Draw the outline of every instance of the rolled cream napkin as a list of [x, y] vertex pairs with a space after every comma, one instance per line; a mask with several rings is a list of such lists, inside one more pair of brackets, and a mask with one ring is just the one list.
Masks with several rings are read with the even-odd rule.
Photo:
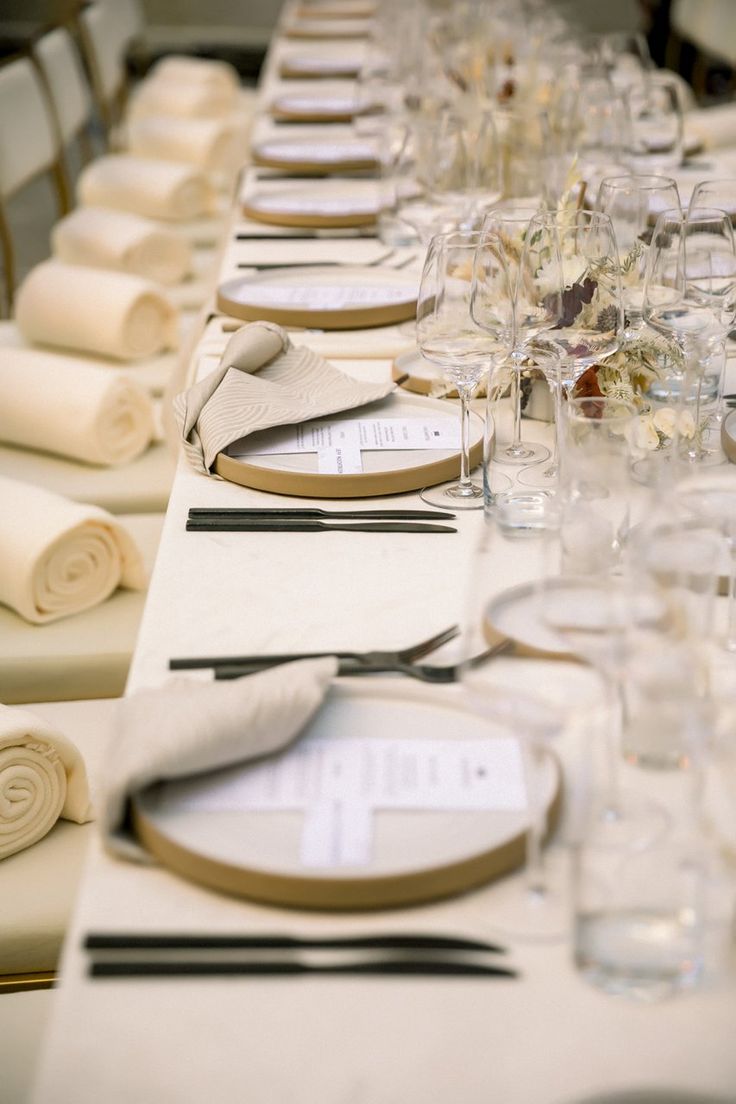
[[177, 345], [177, 314], [173, 305], [157, 285], [136, 276], [50, 260], [37, 265], [23, 281], [16, 298], [16, 323], [26, 341], [128, 360], [150, 357]]
[[199, 167], [208, 173], [229, 172], [244, 158], [246, 148], [243, 128], [237, 126], [229, 119], [200, 119], [150, 115], [130, 122], [127, 133], [128, 146], [132, 155], [189, 163]]
[[130, 119], [138, 119], [147, 115], [167, 115], [192, 118], [215, 118], [229, 115], [237, 107], [237, 90], [203, 82], [184, 82], [150, 77], [141, 83], [131, 101], [128, 113]]
[[127, 532], [112, 515], [95, 506], [77, 503], [30, 484], [0, 476], [0, 600], [29, 622], [43, 624], [80, 612], [103, 602], [119, 586], [140, 591], [147, 584], [139, 550]]
[[124, 272], [167, 285], [179, 284], [189, 274], [192, 264], [191, 245], [176, 229], [167, 229], [143, 217], [127, 212], [95, 207], [83, 207], [76, 210], [58, 222], [53, 229], [51, 238], [54, 255], [63, 262]]
[[0, 348], [0, 441], [28, 448], [55, 453], [91, 464], [110, 465], [129, 463], [146, 449], [154, 436], [154, 410], [150, 397], [139, 384], [105, 367], [70, 357], [29, 349]]
[[152, 783], [209, 771], [277, 752], [293, 742], [320, 706], [338, 666], [335, 657], [324, 657], [279, 666], [242, 679], [205, 683], [177, 679], [160, 688], [141, 692], [121, 701], [116, 736], [108, 763], [103, 788], [101, 825], [107, 847], [115, 853], [141, 860], [147, 856], [125, 832], [129, 797]]
[[159, 60], [152, 66], [149, 77], [153, 79], [188, 84], [204, 84], [215, 87], [235, 90], [240, 86], [238, 71], [230, 64], [221, 60], [182, 55], [168, 55]]
[[396, 389], [392, 382], [377, 384], [361, 382], [351, 378], [310, 350], [293, 346], [285, 330], [273, 323], [255, 322], [241, 327], [228, 341], [216, 370], [174, 399], [174, 411], [188, 460], [195, 469], [208, 475], [217, 455], [235, 441], [260, 430], [302, 422], [377, 401]]
[[684, 116], [684, 128], [686, 142], [698, 141], [706, 148], [716, 148], [736, 145], [736, 103], [729, 103], [706, 108], [689, 111]]
[[85, 168], [80, 175], [77, 185], [78, 199], [81, 205], [116, 209], [155, 219], [177, 221], [190, 220], [212, 213], [215, 204], [212, 187], [205, 174], [190, 164], [138, 157], [125, 154], [114, 154], [101, 157]]
[[92, 815], [85, 765], [78, 751], [70, 741], [29, 711], [0, 704], [0, 860], [36, 843], [48, 833], [59, 817], [81, 824], [91, 819]]

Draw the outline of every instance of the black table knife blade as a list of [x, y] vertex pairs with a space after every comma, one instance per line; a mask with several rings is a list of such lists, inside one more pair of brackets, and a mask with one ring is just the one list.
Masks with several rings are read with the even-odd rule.
[[287, 518], [277, 519], [254, 518], [229, 521], [215, 519], [187, 520], [186, 530], [192, 532], [263, 532], [268, 531], [279, 532], [323, 532], [332, 531], [388, 533], [457, 533], [457, 529], [449, 526], [417, 522], [398, 522], [384, 521], [339, 523], [335, 521]]
[[338, 521], [346, 519], [397, 520], [424, 520], [433, 521], [456, 520], [455, 514], [440, 510], [402, 509], [349, 510], [343, 511], [318, 508], [289, 507], [275, 508], [227, 508], [191, 507], [188, 512], [189, 519], [226, 518], [315, 518], [324, 519], [333, 518]]

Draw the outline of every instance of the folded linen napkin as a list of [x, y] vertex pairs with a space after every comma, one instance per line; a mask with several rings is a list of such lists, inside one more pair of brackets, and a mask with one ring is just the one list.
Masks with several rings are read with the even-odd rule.
[[147, 855], [126, 833], [126, 817], [129, 797], [154, 782], [185, 777], [274, 753], [292, 743], [318, 709], [338, 668], [334, 656], [291, 663], [240, 680], [206, 683], [177, 679], [157, 689], [143, 691], [121, 701], [117, 731], [107, 766], [101, 804], [101, 826], [108, 849], [124, 857], [145, 860]]
[[244, 158], [246, 143], [245, 127], [237, 126], [231, 118], [217, 119], [183, 118], [179, 117], [150, 115], [132, 121], [128, 127], [127, 140], [130, 153], [138, 156], [193, 164], [209, 173], [233, 172]]
[[88, 463], [100, 465], [124, 464], [133, 460], [147, 448], [154, 435], [154, 408], [150, 397], [140, 384], [105, 367], [75, 358], [29, 349], [0, 348], [0, 441], [32, 449], [55, 453]]
[[92, 818], [85, 763], [74, 744], [31, 712], [0, 704], [0, 860], [36, 843], [48, 833], [59, 817], [81, 824]]
[[44, 624], [100, 604], [119, 586], [140, 591], [147, 583], [140, 553], [131, 537], [115, 517], [95, 506], [77, 503], [30, 484], [0, 476], [0, 601], [31, 623]]
[[237, 70], [230, 64], [221, 60], [173, 54], [162, 58], [152, 66], [149, 76], [154, 79], [182, 83], [202, 84], [236, 90], [239, 86], [239, 78]]
[[150, 218], [177, 221], [194, 219], [213, 212], [215, 199], [212, 187], [205, 174], [189, 164], [145, 158], [124, 154], [112, 154], [97, 159], [81, 172], [77, 185], [77, 193], [80, 204], [127, 211]]
[[700, 141], [705, 148], [715, 148], [724, 147], [736, 144], [736, 104], [728, 103], [687, 112], [684, 116], [684, 128], [686, 141]]
[[24, 280], [16, 296], [16, 323], [26, 341], [128, 360], [151, 357], [169, 348], [175, 348], [178, 342], [178, 322], [175, 308], [158, 286], [137, 276], [51, 260], [37, 265]]
[[354, 380], [307, 348], [294, 348], [284, 328], [268, 322], [253, 322], [242, 327], [229, 339], [216, 370], [174, 399], [174, 411], [188, 460], [195, 469], [208, 475], [217, 455], [235, 441], [257, 431], [283, 425], [295, 424], [380, 400], [394, 390], [393, 382], [374, 384]]
[[143, 217], [127, 212], [95, 207], [84, 207], [76, 210], [58, 222], [52, 232], [52, 247], [54, 255], [63, 262], [124, 272], [167, 285], [179, 284], [189, 274], [192, 265], [191, 246], [176, 229], [164, 228]]
[[138, 119], [147, 115], [167, 115], [194, 118], [215, 118], [229, 115], [237, 107], [237, 90], [199, 81], [175, 81], [150, 77], [141, 83], [131, 101], [129, 112], [129, 119]]

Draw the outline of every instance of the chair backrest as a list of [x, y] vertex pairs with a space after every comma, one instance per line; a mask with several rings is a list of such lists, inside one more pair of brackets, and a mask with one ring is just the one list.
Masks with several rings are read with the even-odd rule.
[[38, 38], [33, 46], [33, 54], [47, 83], [53, 109], [56, 115], [61, 141], [65, 147], [90, 125], [93, 111], [91, 92], [74, 39], [67, 28], [59, 26]]
[[12, 304], [16, 271], [14, 250], [6, 213], [6, 202], [17, 192], [36, 177], [48, 172], [53, 176], [60, 213], [68, 211], [66, 181], [60, 160], [59, 140], [46, 93], [39, 74], [29, 57], [18, 57], [0, 65], [0, 250], [3, 261], [5, 295], [9, 309]]
[[59, 147], [45, 92], [39, 75], [29, 58], [21, 56], [0, 67], [0, 201], [6, 200], [36, 176], [53, 169], [58, 163]]
[[130, 32], [126, 20], [121, 17], [116, 0], [96, 0], [80, 10], [78, 17], [81, 42], [87, 59], [98, 108], [105, 124], [110, 129], [118, 120], [125, 92], [126, 72], [125, 59], [130, 40]]

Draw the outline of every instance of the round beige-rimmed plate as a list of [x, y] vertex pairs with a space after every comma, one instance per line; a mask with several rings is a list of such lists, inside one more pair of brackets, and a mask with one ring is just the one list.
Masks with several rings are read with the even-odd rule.
[[580, 662], [580, 658], [566, 650], [554, 630], [546, 626], [542, 609], [542, 597], [539, 583], [525, 583], [505, 590], [492, 599], [485, 607], [482, 626], [485, 639], [491, 645], [507, 640], [514, 641], [514, 655], [524, 657]]
[[[246, 458], [220, 453], [215, 462], [214, 471], [226, 480], [255, 489], [299, 497], [322, 498], [359, 498], [394, 494], [418, 490], [456, 478], [460, 475], [460, 453], [454, 449], [429, 449], [425, 450], [366, 450], [362, 452], [363, 471], [356, 473], [331, 474], [319, 472], [317, 453], [250, 455]], [[437, 415], [455, 420], [455, 413], [442, 402], [397, 391], [377, 403], [329, 416], [331, 422], [363, 418], [427, 419]], [[482, 457], [484, 425], [482, 418], [473, 412], [470, 425], [470, 466], [478, 465]]]
[[281, 30], [285, 37], [293, 39], [320, 40], [356, 39], [369, 37], [373, 29], [373, 24], [372, 20], [346, 19], [308, 19], [288, 24]]
[[[444, 375], [440, 367], [424, 358], [417, 348], [402, 354], [395, 358], [392, 365], [392, 377], [402, 388], [413, 393], [424, 395], [431, 395], [433, 390], [446, 386]], [[437, 397], [457, 398], [457, 392], [454, 388]]]
[[344, 79], [357, 78], [364, 64], [360, 57], [315, 55], [306, 54], [301, 56], [296, 54], [284, 59], [281, 63], [279, 71], [280, 77], [284, 79]]
[[376, 14], [376, 5], [365, 0], [336, 0], [332, 2], [328, 0], [317, 0], [313, 3], [303, 3], [297, 8], [295, 15], [297, 19], [308, 19], [327, 20], [338, 19], [342, 20], [355, 19], [370, 19]]
[[721, 446], [726, 456], [732, 463], [736, 463], [736, 410], [732, 410], [724, 417], [721, 427]]
[[[190, 779], [149, 788], [133, 800], [133, 822], [140, 841], [165, 865], [186, 878], [227, 893], [289, 907], [341, 910], [360, 910], [398, 907], [451, 896], [488, 882], [519, 866], [524, 860], [524, 836], [529, 822], [526, 808], [451, 811], [382, 809], [373, 813], [373, 850], [367, 865], [306, 867], [299, 858], [304, 813], [296, 811], [193, 810], [191, 801], [193, 784], [200, 797], [216, 779], [235, 779], [249, 768], [244, 764], [194, 781]], [[323, 707], [301, 735], [339, 740], [345, 734], [366, 739], [395, 735], [403, 739], [514, 739], [513, 731], [495, 724], [430, 688], [352, 688], [334, 685]], [[541, 790], [551, 826], [557, 822], [561, 805], [561, 776], [557, 760], [547, 752]], [[507, 786], [518, 787], [518, 769], [510, 766]]]
[[226, 282], [217, 290], [217, 307], [221, 312], [246, 321], [267, 320], [283, 325], [334, 330], [369, 328], [388, 325], [409, 320], [415, 316], [418, 287], [417, 276], [403, 271], [367, 266], [320, 265], [304, 267], [292, 266], [259, 272]]
[[269, 108], [271, 116], [277, 121], [307, 123], [349, 123], [359, 114], [364, 113], [355, 94], [327, 94], [299, 92], [290, 93], [286, 92], [272, 101]]
[[252, 161], [255, 165], [311, 175], [327, 175], [334, 173], [367, 171], [376, 169], [378, 162], [375, 150], [369, 142], [353, 139], [342, 142], [333, 141], [294, 139], [285, 140], [271, 139], [254, 146], [251, 151]]
[[307, 189], [300, 191], [292, 189], [274, 189], [266, 191], [255, 192], [242, 202], [242, 211], [245, 216], [255, 220], [276, 226], [318, 228], [357, 228], [374, 225], [378, 216], [378, 196], [357, 197], [348, 193], [327, 195], [321, 192], [314, 192], [310, 195]]

